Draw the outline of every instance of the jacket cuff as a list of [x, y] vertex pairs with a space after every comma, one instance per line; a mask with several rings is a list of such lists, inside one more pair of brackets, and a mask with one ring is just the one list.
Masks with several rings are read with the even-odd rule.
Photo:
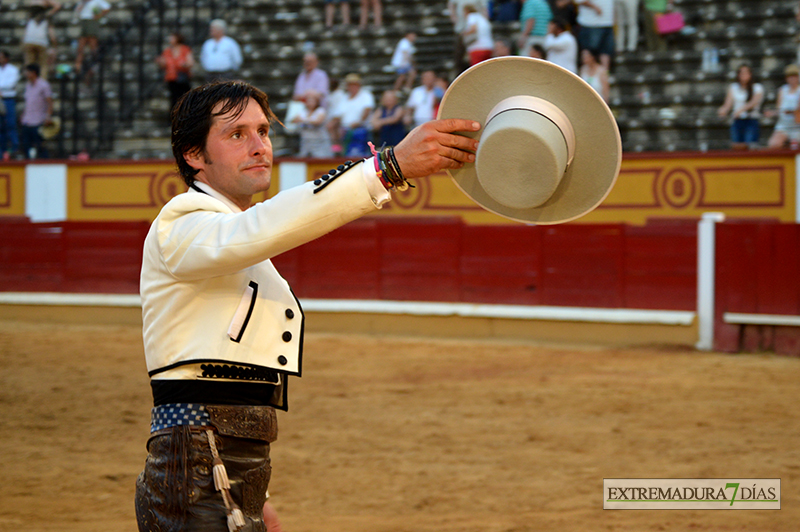
[[382, 208], [383, 204], [387, 202], [391, 199], [391, 195], [381, 182], [377, 175], [375, 168], [374, 156], [365, 160], [364, 164], [361, 165], [363, 178], [364, 177], [367, 189], [373, 202], [377, 208]]

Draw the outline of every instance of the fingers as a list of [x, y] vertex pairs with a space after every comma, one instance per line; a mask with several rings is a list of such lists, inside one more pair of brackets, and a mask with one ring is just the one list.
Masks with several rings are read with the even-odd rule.
[[480, 123], [472, 120], [456, 119], [446, 119], [442, 120], [438, 120], [430, 122], [431, 126], [437, 131], [445, 133], [451, 133], [460, 131], [469, 132], [479, 131], [480, 127]]

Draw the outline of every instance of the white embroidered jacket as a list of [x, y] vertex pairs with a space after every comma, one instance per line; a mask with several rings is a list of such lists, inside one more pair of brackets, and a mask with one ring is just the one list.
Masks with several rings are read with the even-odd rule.
[[153, 223], [145, 240], [140, 285], [143, 316], [143, 339], [148, 372], [152, 379], [203, 379], [202, 363], [240, 364], [255, 371], [269, 369], [292, 375], [301, 375], [303, 324], [302, 309], [287, 283], [272, 265], [270, 258], [321, 236], [383, 205], [391, 197], [376, 176], [372, 162], [368, 160], [322, 179], [289, 189], [243, 212], [207, 184], [195, 183], [204, 193], [193, 190], [175, 197], [165, 205]]

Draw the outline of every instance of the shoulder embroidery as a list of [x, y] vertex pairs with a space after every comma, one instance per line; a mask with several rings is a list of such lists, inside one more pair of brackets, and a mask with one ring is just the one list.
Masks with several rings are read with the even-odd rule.
[[345, 172], [357, 164], [352, 161], [348, 161], [334, 169], [332, 169], [326, 174], [314, 181], [314, 184], [318, 187], [314, 189], [314, 194], [318, 193], [326, 187]]

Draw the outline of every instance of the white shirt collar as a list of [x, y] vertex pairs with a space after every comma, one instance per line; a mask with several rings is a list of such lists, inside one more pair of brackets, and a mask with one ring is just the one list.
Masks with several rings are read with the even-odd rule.
[[[207, 184], [199, 181], [195, 180], [194, 185], [201, 190], [216, 199], [220, 200], [234, 212], [243, 212], [238, 206], [229, 199], [219, 192], [217, 191]], [[197, 192], [191, 188], [190, 191]]]

